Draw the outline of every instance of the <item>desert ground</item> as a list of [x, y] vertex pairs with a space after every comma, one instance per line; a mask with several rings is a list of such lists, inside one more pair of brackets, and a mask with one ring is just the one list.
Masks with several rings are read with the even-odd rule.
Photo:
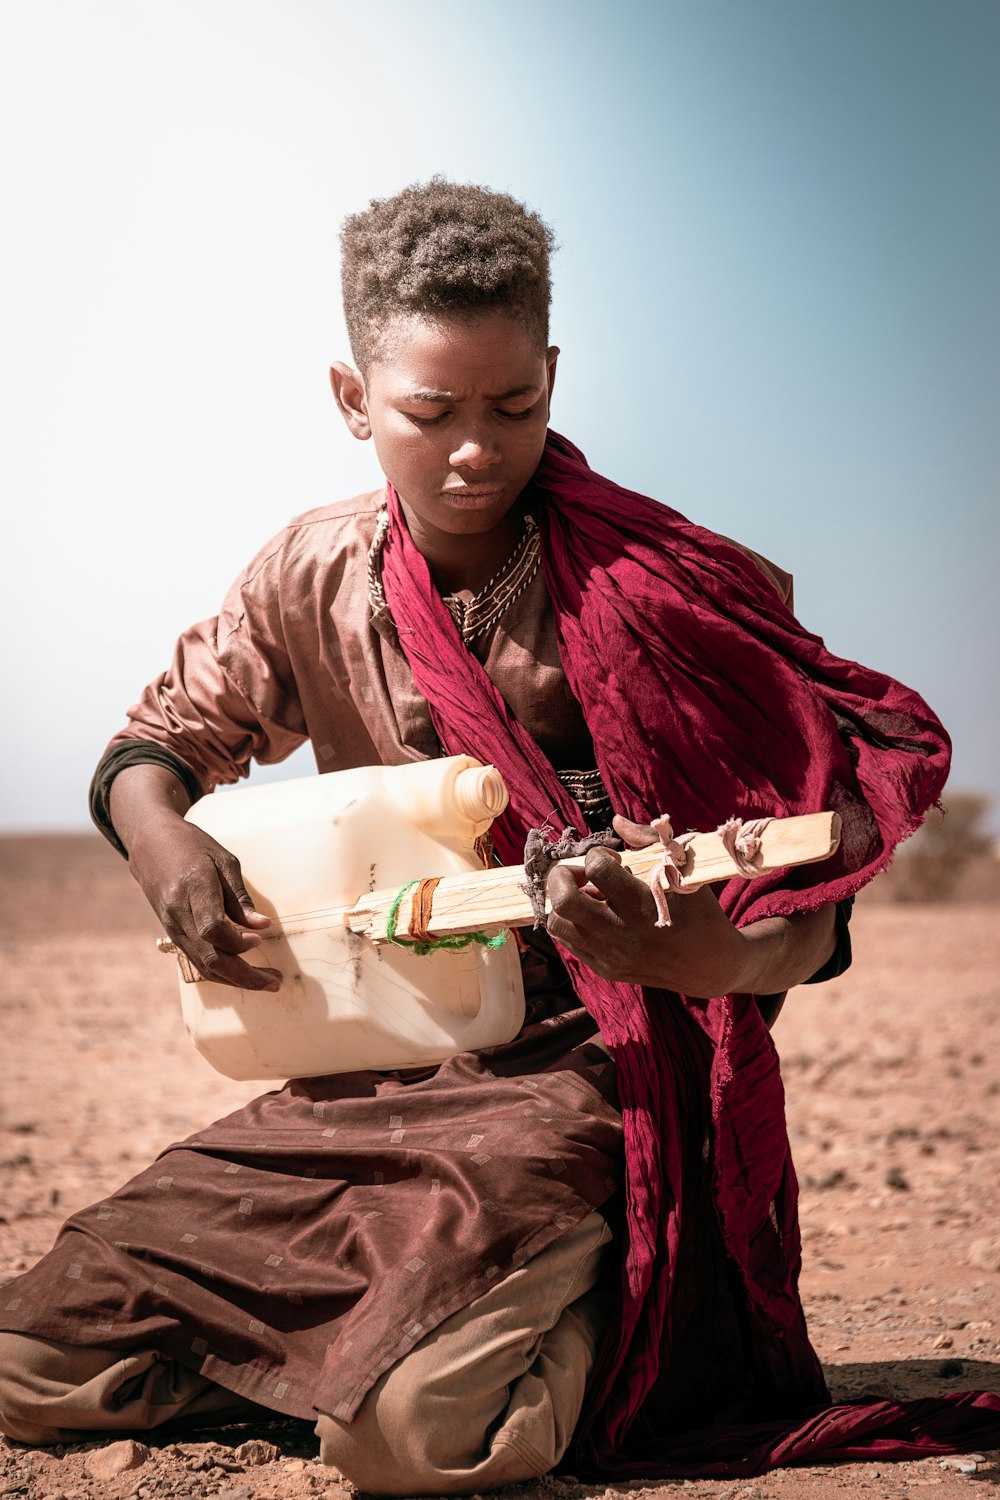
[[[870, 1394], [916, 1397], [966, 1389], [1000, 1390], [1000, 904], [973, 881], [972, 899], [930, 904], [861, 900], [854, 919], [855, 967], [838, 981], [793, 992], [774, 1030], [783, 1064], [792, 1142], [801, 1183], [805, 1262], [802, 1286], [811, 1332], [837, 1399]], [[156, 924], [122, 862], [94, 835], [0, 838], [4, 987], [2, 1202], [0, 1206], [0, 1281], [7, 1281], [43, 1255], [64, 1217], [117, 1187], [161, 1148], [261, 1091], [217, 1076], [194, 1051], [180, 1021], [173, 961], [155, 953]], [[350, 1488], [320, 1465], [309, 1425], [283, 1421], [168, 1438], [34, 1450], [10, 1444], [0, 1447], [0, 1496], [61, 1499], [172, 1497], [344, 1496]], [[929, 1488], [937, 1500], [987, 1493], [1000, 1485], [1000, 1454], [981, 1453], [969, 1459], [839, 1465], [779, 1471], [751, 1480], [622, 1486], [620, 1492], [658, 1497], [682, 1491], [696, 1500], [818, 1500], [911, 1495]], [[517, 1490], [524, 1500], [578, 1500], [620, 1493], [563, 1476]]]

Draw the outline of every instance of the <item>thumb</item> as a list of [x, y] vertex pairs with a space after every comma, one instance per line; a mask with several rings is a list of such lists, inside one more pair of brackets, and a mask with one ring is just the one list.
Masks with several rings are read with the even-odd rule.
[[652, 826], [637, 823], [621, 815], [615, 815], [613, 819], [613, 826], [616, 832], [631, 850], [647, 847], [658, 842], [658, 836]]

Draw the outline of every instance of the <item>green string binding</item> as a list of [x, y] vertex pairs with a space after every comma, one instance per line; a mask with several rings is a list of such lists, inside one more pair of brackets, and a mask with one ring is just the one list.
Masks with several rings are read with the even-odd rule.
[[476, 945], [489, 949], [497, 949], [504, 945], [508, 935], [506, 930], [491, 937], [481, 930], [467, 934], [447, 936], [423, 942], [397, 939], [396, 934], [400, 906], [407, 893], [419, 884], [419, 880], [412, 880], [399, 890], [392, 901], [386, 920], [387, 941], [419, 956], [427, 956], [438, 951], [457, 951]]

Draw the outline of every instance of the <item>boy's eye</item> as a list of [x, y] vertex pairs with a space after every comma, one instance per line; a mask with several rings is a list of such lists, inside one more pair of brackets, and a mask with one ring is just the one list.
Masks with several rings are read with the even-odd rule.
[[413, 414], [407, 414], [410, 421], [419, 426], [433, 426], [442, 422], [447, 414], [447, 412], [443, 412], [433, 417], [418, 416]]
[[[433, 416], [419, 415], [415, 413], [405, 413], [409, 421], [420, 427], [430, 427], [442, 424], [451, 413], [447, 409]], [[504, 419], [514, 421], [524, 420], [533, 414], [537, 406], [537, 401], [526, 408], [515, 410], [504, 408], [496, 408], [496, 414]]]

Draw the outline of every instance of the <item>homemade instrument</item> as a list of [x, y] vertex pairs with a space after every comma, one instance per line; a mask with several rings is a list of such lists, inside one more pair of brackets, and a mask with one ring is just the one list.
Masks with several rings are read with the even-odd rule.
[[[494, 947], [484, 941], [534, 921], [523, 868], [484, 868], [477, 842], [507, 805], [508, 793], [497, 770], [461, 756], [388, 767], [368, 767], [218, 793], [197, 802], [186, 816], [238, 857], [255, 908], [273, 918], [260, 943], [245, 959], [279, 969], [284, 978], [279, 992], [244, 991], [202, 979], [168, 939], [157, 945], [178, 958], [183, 1018], [196, 1047], [219, 1072], [237, 1079], [282, 1079], [365, 1069], [388, 1070], [435, 1064], [459, 1052], [511, 1041], [523, 1024], [524, 1004], [518, 949], [512, 937]], [[761, 871], [825, 859], [839, 844], [839, 818], [832, 812], [775, 820], [763, 831], [753, 864]], [[740, 873], [718, 833], [696, 834], [688, 847], [682, 883], [687, 890]], [[662, 844], [623, 853], [622, 862], [644, 878], [664, 860]], [[418, 954], [406, 934], [434, 940], [476, 935], [470, 946]]]

